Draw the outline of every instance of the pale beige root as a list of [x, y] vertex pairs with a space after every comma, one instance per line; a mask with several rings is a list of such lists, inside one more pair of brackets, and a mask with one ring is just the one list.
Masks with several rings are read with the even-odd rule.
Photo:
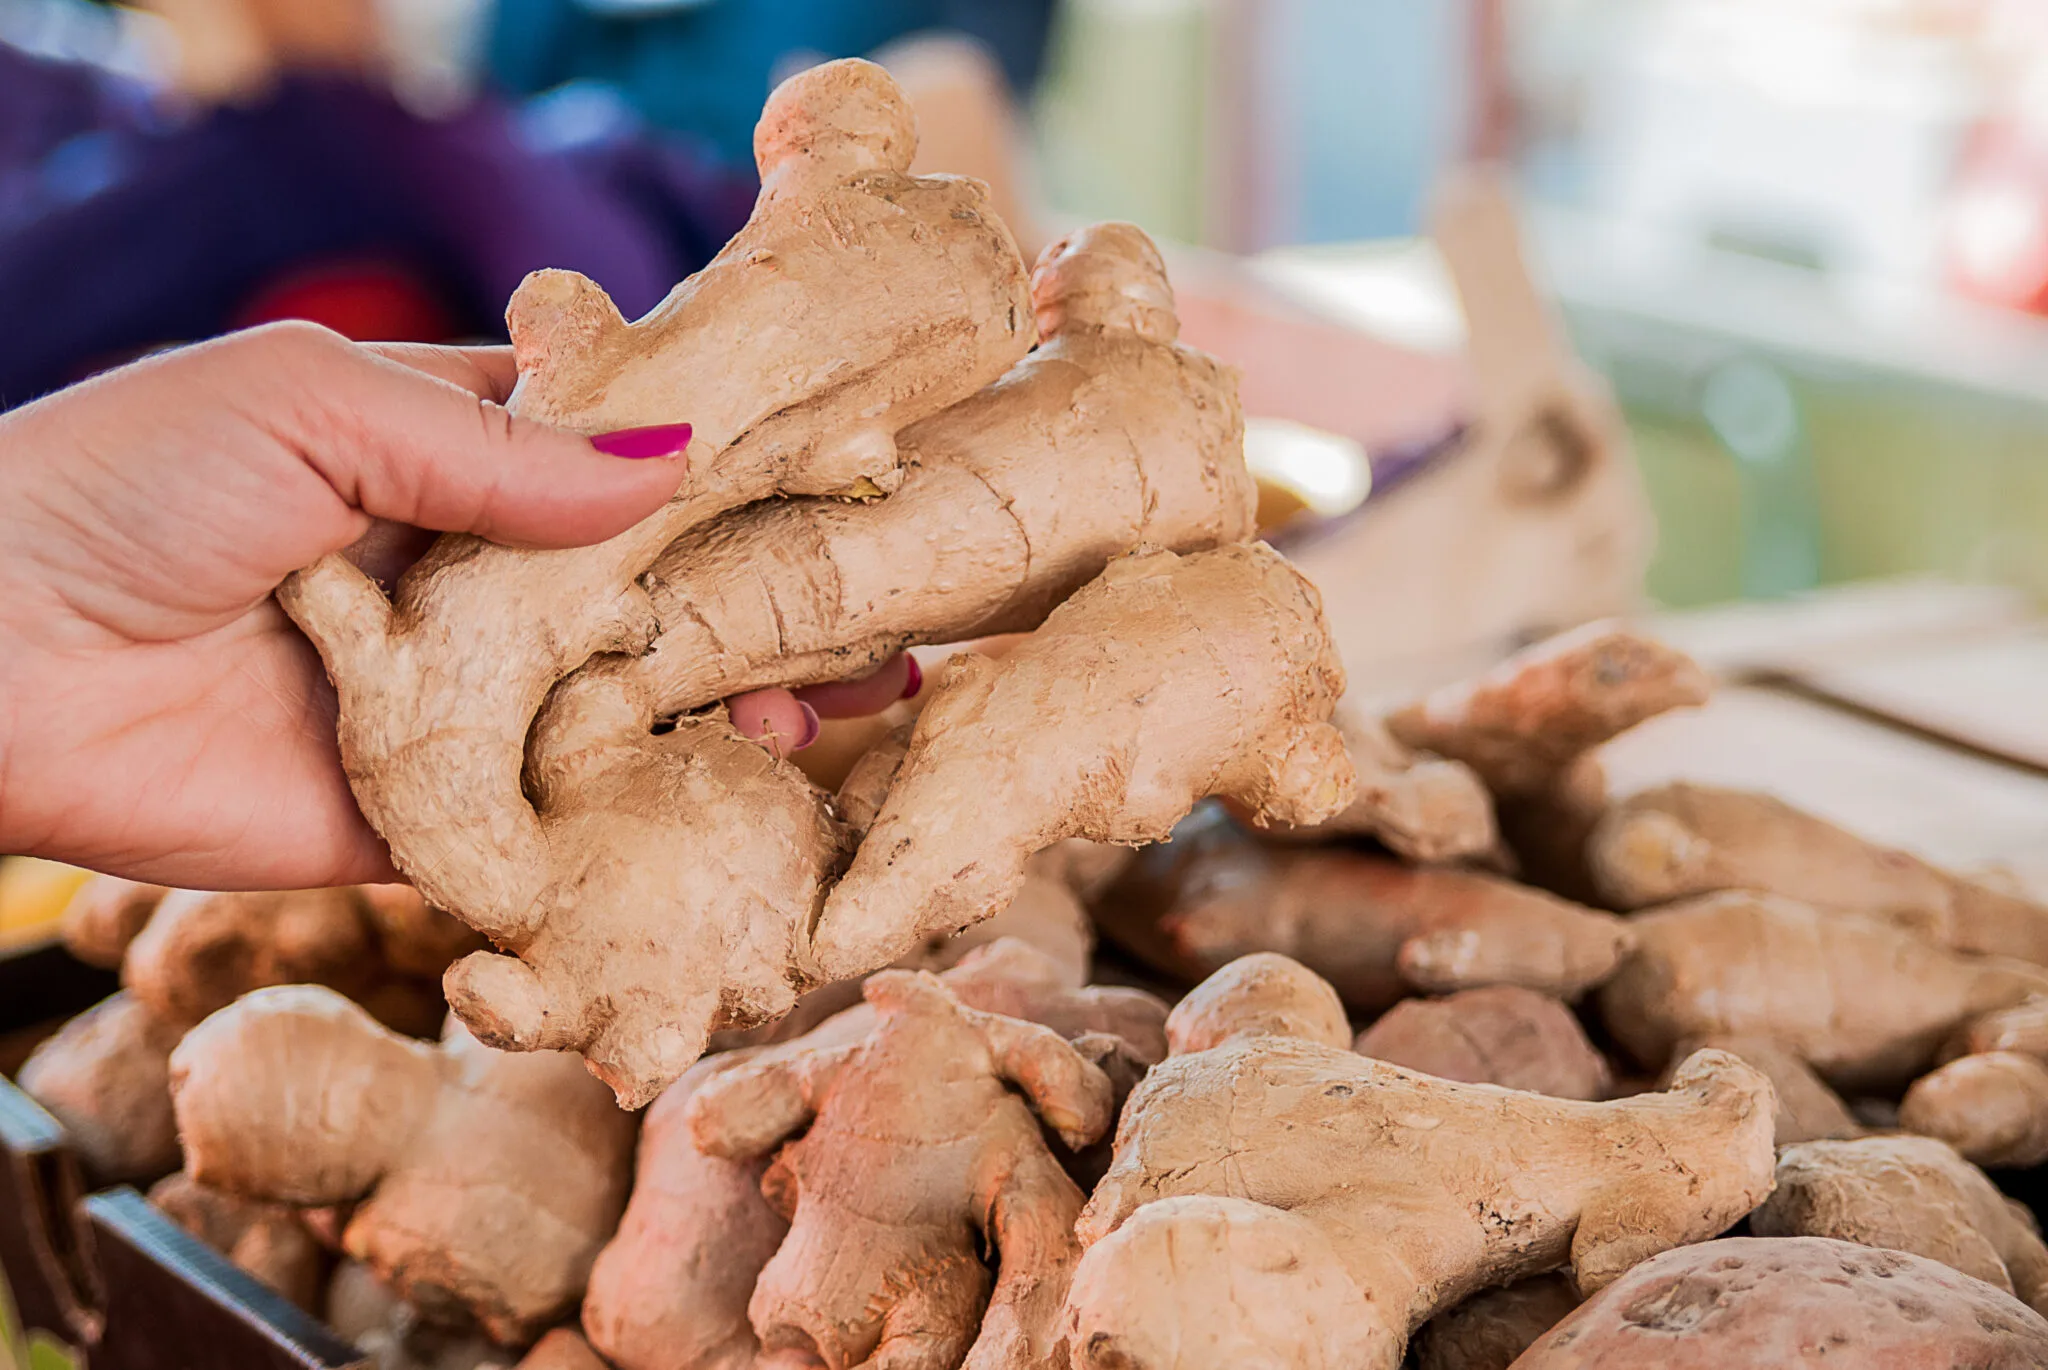
[[634, 1125], [572, 1056], [498, 1053], [457, 1031], [436, 1047], [389, 1033], [349, 1001], [319, 987], [289, 986], [256, 991], [192, 1029], [173, 1054], [171, 1086], [189, 1171], [196, 1180], [250, 1196], [306, 1206], [357, 1202], [344, 1234], [344, 1247], [432, 1321], [471, 1317], [501, 1343], [521, 1344], [574, 1308], [596, 1254], [619, 1220], [629, 1182]]
[[2013, 1006], [1986, 1013], [1964, 1025], [1942, 1050], [1945, 1060], [1968, 1054], [1998, 1051], [2017, 1052], [2048, 1061], [2048, 994], [2029, 998]]
[[322, 983], [352, 996], [376, 982], [381, 967], [375, 942], [352, 888], [233, 894], [183, 889], [169, 892], [129, 948], [121, 969], [125, 989], [163, 1021], [189, 1027], [254, 988], [293, 983]]
[[[734, 1069], [706, 1083], [688, 1105], [691, 1130], [700, 1149], [737, 1160], [761, 1156], [808, 1123], [807, 1131], [776, 1153], [763, 1189], [791, 1218], [791, 1231], [756, 1283], [749, 1316], [765, 1350], [809, 1352], [833, 1370], [864, 1364], [1033, 1370], [1051, 1357], [1053, 1325], [1078, 1249], [1071, 1230], [1083, 1198], [1041, 1139], [1039, 1118], [1074, 1149], [1106, 1133], [1112, 1120], [1112, 1087], [1103, 1073], [1049, 1028], [967, 1008], [930, 974], [892, 971], [870, 978], [865, 991], [878, 1016], [872, 1032], [852, 1045], [788, 1052]], [[990, 1247], [997, 1269], [993, 1279], [980, 1254]]]
[[342, 1259], [328, 1284], [324, 1319], [335, 1332], [365, 1353], [372, 1370], [478, 1370], [501, 1357], [505, 1352], [473, 1328], [444, 1327], [422, 1321], [418, 1310], [398, 1297], [369, 1268], [356, 1260]]
[[1479, 679], [1450, 686], [1387, 716], [1387, 728], [1402, 745], [1459, 761], [1475, 770], [1499, 799], [1519, 799], [1549, 791], [1580, 756], [1643, 721], [1674, 708], [1705, 703], [1712, 685], [1705, 671], [1683, 653], [1613, 622], [1599, 622], [1550, 638], [1514, 656]]
[[1576, 1308], [1581, 1301], [1566, 1277], [1547, 1274], [1477, 1294], [1431, 1320], [1416, 1335], [1413, 1360], [1416, 1370], [1506, 1370], [1519, 1355]]
[[1843, 1139], [1861, 1136], [1865, 1129], [1848, 1105], [1797, 1053], [1772, 1038], [1762, 1036], [1710, 1035], [1683, 1041], [1673, 1054], [1667, 1075], [1694, 1052], [1709, 1048], [1728, 1052], [1760, 1070], [1773, 1083], [1777, 1104], [1774, 1134], [1778, 1146], [1827, 1139]]
[[1142, 851], [1125, 879], [1094, 905], [1105, 935], [1157, 968], [1191, 982], [1252, 951], [1275, 951], [1300, 960], [1336, 985], [1345, 1002], [1364, 1015], [1380, 1012], [1413, 991], [1446, 992], [1504, 982], [1572, 999], [1612, 974], [1632, 941], [1627, 922], [1509, 881], [1469, 871], [1411, 867], [1384, 857], [1339, 849], [1276, 848], [1252, 839], [1216, 814], [1180, 826], [1173, 842]]
[[1842, 909], [1894, 919], [1956, 950], [2008, 956], [2048, 965], [2048, 908], [1994, 886], [1946, 871], [1908, 853], [1876, 844], [1766, 794], [1679, 782], [1640, 793], [1614, 806], [1599, 822], [1588, 844], [1588, 859], [1601, 893], [1617, 908], [1636, 908], [1715, 890], [1750, 889], [1785, 895], [1818, 907]]
[[542, 914], [533, 931], [496, 939], [510, 955], [478, 952], [456, 963], [443, 980], [449, 1005], [482, 1042], [509, 1051], [579, 1051], [627, 1109], [644, 1107], [697, 1060], [713, 1030], [749, 1027], [785, 1014], [820, 977], [809, 970], [805, 943], [827, 879], [842, 861], [843, 837], [820, 796], [795, 768], [734, 731], [721, 710], [682, 719], [666, 734], [651, 733], [646, 715], [617, 681], [587, 676], [566, 683], [533, 739], [528, 781], [558, 877], [532, 906]]
[[1271, 953], [1255, 953], [1238, 958], [1205, 980], [1199, 992], [1183, 997], [1166, 1020], [1170, 1054], [1183, 1056], [1207, 1050], [1239, 1037], [1272, 1036], [1302, 1040], [1336, 1048], [1346, 1048], [1353, 1035], [1343, 1007], [1333, 987], [1307, 967], [1287, 957]]
[[761, 1195], [761, 1179], [769, 1158], [725, 1159], [700, 1153], [690, 1139], [686, 1117], [688, 1103], [706, 1081], [745, 1062], [730, 1056], [703, 1059], [658, 1098], [645, 1116], [631, 1198], [617, 1232], [597, 1258], [583, 1305], [582, 1326], [592, 1345], [621, 1370], [753, 1370], [759, 1346], [746, 1312], [756, 1279], [781, 1243], [789, 1224]]
[[1885, 1136], [1842, 1141], [1816, 1141], [1781, 1148], [1774, 1192], [1750, 1217], [1750, 1230], [1757, 1237], [1827, 1237], [1920, 1255], [2012, 1293], [2040, 1313], [2048, 1302], [2048, 1252], [2029, 1214], [1998, 1191], [1986, 1175], [1943, 1142], [1925, 1137]]
[[1964, 1021], [2017, 1002], [2048, 985], [2048, 972], [2024, 962], [1959, 956], [1887, 922], [1807, 906], [1770, 895], [1725, 892], [1661, 908], [1630, 919], [1637, 950], [1598, 993], [1599, 1013], [1610, 1037], [1644, 1068], [1660, 1067], [1684, 1040], [1726, 1035], [1769, 1038], [1782, 1044], [1839, 1090], [1879, 1091], [1900, 1086], [1931, 1064], [1942, 1042]]
[[694, 428], [684, 486], [663, 511], [594, 548], [542, 552], [498, 547], [469, 536], [444, 536], [399, 582], [394, 600], [338, 555], [288, 580], [278, 599], [318, 647], [340, 696], [340, 749], [357, 801], [426, 899], [501, 942], [529, 938], [548, 912], [542, 896], [562, 882], [554, 845], [520, 791], [523, 738], [550, 688], [597, 653], [643, 651], [661, 626], [638, 579], [677, 535], [723, 511], [776, 494], [876, 495], [898, 483], [895, 432], [976, 392], [1026, 352], [1033, 334], [1024, 263], [974, 182], [906, 176], [916, 141], [910, 113], [894, 83], [872, 63], [840, 60], [795, 75], [770, 95], [755, 135], [763, 188], [751, 219], [723, 250], [639, 323], [627, 325], [594, 283], [567, 271], [536, 272], [515, 293], [506, 314], [522, 378], [509, 406], [516, 414], [586, 433], [687, 420]]
[[1117, 556], [1147, 547], [1192, 552], [1254, 537], [1254, 484], [1244, 465], [1242, 421], [1232, 372], [1212, 358], [1174, 343], [1178, 325], [1163, 263], [1150, 240], [1131, 224], [1105, 223], [1082, 229], [1049, 248], [1033, 273], [1033, 300], [1044, 342], [994, 385], [898, 434], [907, 469], [901, 486], [883, 501], [801, 500], [765, 503], [687, 533], [666, 550], [645, 579], [663, 630], [646, 656], [601, 664], [634, 678], [664, 715], [769, 684], [797, 686], [861, 675], [906, 647], [1029, 630]]
[[[545, 1334], [510, 1370], [608, 1370], [606, 1362], [600, 1358], [583, 1335], [570, 1328], [556, 1328]], [[504, 1362], [496, 1362], [493, 1370], [502, 1370]]]
[[455, 960], [484, 946], [483, 936], [456, 918], [428, 904], [418, 891], [407, 885], [383, 884], [357, 886], [356, 893], [375, 935], [386, 966], [397, 975], [438, 980]]
[[[878, 1021], [874, 1007], [863, 1003], [820, 1026], [806, 1037], [764, 1053], [734, 1053], [701, 1061], [649, 1108], [643, 1130], [632, 1197], [617, 1234], [597, 1260], [584, 1304], [583, 1325], [593, 1344], [622, 1370], [753, 1370], [760, 1350], [746, 1312], [757, 1278], [778, 1247], [789, 1224], [762, 1199], [760, 1182], [767, 1156], [737, 1162], [699, 1153], [682, 1123], [689, 1100], [707, 1080], [752, 1061], [762, 1063], [845, 1046], [864, 1040]], [[1022, 941], [1000, 941], [975, 952], [939, 977], [966, 1006], [1050, 1025], [1127, 1094], [1147, 1065], [1164, 1057], [1166, 1005], [1148, 994], [1114, 987], [1080, 987], [1060, 962]]]
[[[1264, 1026], [1274, 1021], [1277, 974], [1242, 977], [1226, 972], [1194, 990], [1175, 1014], [1198, 1014], [1211, 1024], [1207, 1048], [1173, 1056], [1150, 1072], [1123, 1109], [1112, 1168], [1093, 1194], [1075, 1230], [1087, 1249], [1064, 1315], [1065, 1345], [1075, 1365], [1102, 1370], [1206, 1370], [1273, 1329], [1294, 1294], [1354, 1337], [1351, 1360], [1300, 1362], [1392, 1370], [1416, 1326], [1489, 1285], [1568, 1268], [1580, 1293], [1594, 1292], [1649, 1255], [1721, 1232], [1769, 1193], [1773, 1160], [1771, 1086], [1759, 1073], [1724, 1053], [1701, 1052], [1678, 1076], [1671, 1091], [1602, 1104], [1559, 1099], [1424, 1076]], [[1176, 1280], [1182, 1232], [1220, 1272], [1212, 1286], [1227, 1291], [1232, 1258], [1198, 1235], [1203, 1213], [1147, 1217], [1149, 1209], [1203, 1195], [1244, 1205], [1243, 1222], [1286, 1234], [1279, 1274], [1256, 1280], [1260, 1300], [1209, 1299], [1201, 1309], [1181, 1307], [1177, 1358], [1156, 1292]], [[1291, 980], [1313, 1019], [1313, 977], [1299, 968]], [[1227, 1036], [1234, 1003], [1244, 1003], [1246, 1030]], [[1339, 1276], [1356, 1292], [1344, 1321]]]
[[1308, 828], [1276, 828], [1270, 836], [1282, 840], [1320, 840], [1347, 835], [1370, 836], [1404, 859], [1425, 863], [1499, 858], [1500, 838], [1492, 796], [1476, 773], [1462, 763], [1414, 751], [1394, 740], [1383, 721], [1340, 708], [1337, 719], [1359, 778], [1357, 797], [1349, 807], [1323, 824]]
[[1339, 734], [1327, 721], [1343, 682], [1312, 586], [1262, 543], [1181, 556], [1162, 551], [1121, 558], [1049, 616], [1044, 625], [997, 662], [966, 653], [945, 663], [881, 812], [847, 872], [827, 901], [812, 946], [825, 972], [841, 977], [892, 960], [927, 935], [966, 927], [1003, 907], [1021, 884], [1028, 857], [1070, 836], [1133, 844], [1163, 839], [1200, 797], [1228, 795], [1259, 816], [1310, 824], [1338, 813], [1354, 798], [1355, 778]]
[[149, 1190], [148, 1201], [190, 1234], [222, 1254], [249, 1275], [315, 1316], [320, 1314], [328, 1276], [329, 1255], [302, 1222], [296, 1210], [285, 1205], [247, 1198], [196, 1181], [181, 1171], [162, 1180]]
[[1973, 1163], [1989, 1167], [2032, 1167], [2048, 1159], [2048, 1068], [2035, 1058], [2012, 1052], [1995, 1051], [1959, 1057], [1922, 1077], [1907, 1090], [1899, 1110], [1899, 1125], [1907, 1131], [1941, 1139]]
[[126, 951], [168, 891], [163, 887], [102, 874], [89, 878], [66, 905], [60, 917], [59, 934], [67, 950], [80, 962], [109, 970], [118, 967]]
[[1732, 1370], [1738, 1367], [1808, 1370], [1853, 1366], [1859, 1370], [2025, 1370], [2048, 1363], [2048, 1322], [2009, 1294], [1922, 1257], [1817, 1237], [1720, 1239], [1670, 1251], [1640, 1265], [1546, 1333], [1515, 1364], [1515, 1370]]
[[1492, 986], [1463, 991], [1440, 999], [1410, 999], [1397, 1004], [1357, 1037], [1353, 1048], [1360, 1054], [1444, 1079], [1495, 1085], [1563, 1098], [1591, 1100], [1606, 1098], [1613, 1082], [1607, 1061], [1591, 1043], [1571, 1010], [1560, 999], [1518, 986]]
[[182, 1031], [154, 1016], [129, 993], [122, 991], [73, 1018], [32, 1053], [16, 1076], [20, 1087], [61, 1123], [92, 1176], [103, 1183], [149, 1181], [179, 1168], [180, 1151], [169, 1089], [169, 1060]]

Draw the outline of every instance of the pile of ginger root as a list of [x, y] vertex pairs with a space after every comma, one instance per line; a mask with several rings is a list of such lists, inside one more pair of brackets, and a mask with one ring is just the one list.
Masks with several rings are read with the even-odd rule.
[[[1315, 587], [1258, 537], [1233, 372], [1182, 343], [1162, 256], [1129, 224], [1079, 228], [1026, 267], [977, 182], [909, 173], [916, 135], [903, 96], [879, 67], [847, 60], [801, 72], [770, 96], [756, 138], [763, 190], [749, 225], [647, 317], [629, 324], [580, 276], [538, 272], [510, 302], [520, 413], [583, 432], [690, 422], [689, 475], [663, 511], [597, 548], [533, 553], [447, 536], [388, 591], [341, 556], [305, 569], [279, 592], [336, 686], [341, 760], [411, 891], [327, 894], [351, 915], [293, 935], [318, 900], [235, 895], [256, 934], [180, 979], [151, 970], [198, 898], [100, 881], [81, 894], [69, 936], [81, 956], [124, 967], [125, 993], [70, 1029], [73, 1056], [141, 1062], [138, 1081], [105, 1085], [102, 1135], [148, 1137], [163, 1210], [354, 1339], [381, 1370], [575, 1367], [626, 1370], [1503, 1370], [1675, 1363], [1894, 1367], [1948, 1340], [2013, 1366], [2048, 1363], [2048, 1246], [1999, 1183], [2048, 1159], [2048, 906], [1847, 833], [1774, 797], [1689, 784], [1610, 794], [1599, 749], [1638, 724], [1707, 702], [1712, 682], [1687, 656], [1617, 621], [1581, 625], [1398, 708], [1368, 709], [1347, 688]], [[933, 669], [834, 792], [734, 725], [724, 698], [860, 677], [917, 648]]]

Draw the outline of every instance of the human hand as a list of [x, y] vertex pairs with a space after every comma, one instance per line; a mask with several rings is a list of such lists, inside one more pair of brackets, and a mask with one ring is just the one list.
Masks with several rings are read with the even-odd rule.
[[[338, 761], [334, 696], [313, 650], [270, 597], [287, 574], [339, 549], [387, 581], [411, 562], [434, 531], [464, 531], [516, 546], [563, 547], [602, 541], [649, 515], [676, 490], [687, 466], [679, 432], [670, 451], [635, 461], [600, 450], [603, 444], [508, 415], [501, 406], [517, 377], [508, 350], [355, 345], [321, 328], [287, 324], [262, 328], [146, 360], [0, 416], [0, 851], [40, 855], [159, 883], [207, 888], [287, 888], [397, 879], [384, 846], [357, 811]], [[784, 752], [815, 738], [818, 716], [876, 711], [904, 694], [909, 664], [899, 657], [865, 680], [800, 692], [758, 691], [731, 701], [735, 725]]]

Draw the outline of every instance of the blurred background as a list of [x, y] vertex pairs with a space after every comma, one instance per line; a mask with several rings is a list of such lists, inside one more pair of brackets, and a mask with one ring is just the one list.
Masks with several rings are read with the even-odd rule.
[[2048, 7], [2037, 0], [651, 0], [154, 0], [133, 8], [67, 0], [0, 1], [0, 408], [153, 348], [273, 318], [311, 317], [362, 339], [499, 337], [502, 303], [527, 269], [562, 265], [589, 273], [633, 316], [706, 259], [743, 219], [754, 191], [750, 126], [774, 81], [829, 56], [877, 55], [910, 87], [926, 134], [921, 167], [988, 178], [1029, 253], [1079, 219], [1128, 217], [1171, 244], [1189, 338], [1244, 366], [1252, 412], [1309, 428], [1264, 428], [1265, 468], [1316, 516], [1340, 516], [1364, 494], [1344, 453], [1369, 453], [1383, 499], [1473, 422], [1477, 317], [1428, 238], [1446, 175], [1473, 162], [1498, 166], [1513, 191], [1527, 264], [1575, 352], [1605, 378], [1620, 404], [1658, 530], [1646, 588], [1667, 607], [1779, 597], [1844, 580], [1925, 572], [2048, 593]]

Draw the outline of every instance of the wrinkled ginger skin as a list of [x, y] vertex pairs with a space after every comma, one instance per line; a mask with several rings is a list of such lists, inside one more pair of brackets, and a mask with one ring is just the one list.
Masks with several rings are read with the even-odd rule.
[[1816, 1140], [1860, 1137], [1865, 1130], [1845, 1101], [1794, 1051], [1768, 1036], [1709, 1035], [1683, 1042], [1672, 1055], [1671, 1070], [1699, 1049], [1724, 1050], [1756, 1068], [1770, 1080], [1776, 1093], [1777, 1109], [1774, 1132], [1779, 1147]]
[[443, 979], [449, 1005], [481, 1041], [503, 1050], [578, 1050], [626, 1108], [644, 1107], [698, 1059], [712, 1031], [753, 1026], [784, 1014], [819, 977], [808, 970], [806, 939], [827, 879], [843, 859], [843, 836], [802, 773], [731, 729], [722, 712], [682, 719], [671, 732], [655, 735], [610, 681], [570, 681], [577, 707], [555, 713], [536, 736], [529, 784], [561, 876], [538, 905], [547, 911], [534, 933], [500, 940], [511, 956], [479, 951], [458, 962]]
[[1118, 559], [998, 662], [967, 653], [945, 664], [885, 802], [845, 877], [828, 898], [812, 946], [826, 974], [841, 978], [894, 960], [922, 937], [966, 927], [1005, 906], [1023, 880], [1027, 858], [1067, 837], [1134, 844], [1164, 839], [1199, 798], [1222, 794], [1257, 814], [1295, 823], [1321, 822], [1352, 802], [1356, 781], [1340, 735], [1328, 721], [1344, 681], [1315, 589], [1264, 543], [1182, 555], [1158, 551]]
[[178, 1168], [180, 1151], [169, 1091], [169, 1059], [181, 1036], [181, 1028], [166, 1024], [124, 990], [69, 1020], [57, 1033], [39, 1045], [17, 1073], [18, 1085], [62, 1125], [91, 1175], [103, 1183], [150, 1181]]
[[1573, 999], [1614, 972], [1632, 939], [1626, 922], [1504, 879], [1461, 870], [1411, 867], [1380, 856], [1340, 849], [1277, 848], [1256, 841], [1207, 813], [1178, 829], [1173, 842], [1142, 851], [1126, 877], [1094, 906], [1104, 933], [1153, 966], [1192, 982], [1255, 950], [1277, 952], [1299, 960], [1333, 983], [1346, 1003], [1363, 1014], [1379, 1013], [1414, 991], [1447, 992], [1505, 982]]
[[[1086, 1247], [1062, 1323], [1073, 1364], [1093, 1370], [1220, 1370], [1266, 1339], [1299, 1345], [1309, 1324], [1327, 1329], [1286, 1363], [1394, 1370], [1411, 1332], [1429, 1318], [1487, 1286], [1568, 1267], [1580, 1292], [1595, 1291], [1650, 1254], [1721, 1232], [1769, 1192], [1773, 1160], [1771, 1087], [1759, 1073], [1722, 1053], [1702, 1052], [1679, 1073], [1670, 1092], [1592, 1104], [1435, 1079], [1312, 1041], [1258, 1030], [1254, 1029], [1156, 1066], [1124, 1107], [1112, 1166], [1075, 1229]], [[1210, 1294], [1199, 1307], [1157, 1298], [1158, 1289], [1184, 1281]], [[1189, 995], [1194, 1002], [1239, 992], [1229, 972]], [[1259, 995], [1255, 1021], [1270, 1021], [1271, 1006]]]
[[1482, 1292], [1431, 1320], [1415, 1337], [1414, 1370], [1506, 1370], [1518, 1356], [1577, 1307], [1580, 1301], [1567, 1278], [1548, 1274]]
[[1916, 1081], [1907, 1091], [1899, 1109], [1899, 1125], [1906, 1130], [1945, 1141], [1968, 1160], [1986, 1167], [2032, 1167], [2048, 1160], [2048, 1067], [2033, 1057], [2011, 1052], [1996, 1051], [1959, 1057]]
[[168, 890], [164, 887], [98, 873], [85, 882], [69, 902], [60, 916], [59, 932], [66, 949], [79, 961], [96, 967], [114, 969]]
[[241, 1270], [318, 1317], [326, 1287], [329, 1256], [293, 1209], [285, 1205], [255, 1200], [202, 1184], [182, 1172], [165, 1178], [149, 1190], [148, 1200], [180, 1227], [232, 1261]]
[[1637, 950], [1598, 992], [1599, 1014], [1611, 1038], [1646, 1069], [1661, 1067], [1681, 1041], [1724, 1035], [1764, 1037], [1780, 1042], [1841, 1091], [1883, 1090], [1901, 1085], [1931, 1064], [1941, 1044], [1960, 1024], [1980, 1014], [2018, 1002], [2048, 982], [2048, 972], [2026, 963], [1959, 956], [1889, 923], [1764, 895], [1726, 893], [1685, 901], [1630, 918]]
[[1411, 750], [1395, 740], [1382, 720], [1340, 713], [1340, 726], [1359, 777], [1358, 795], [1353, 804], [1330, 820], [1309, 830], [1283, 830], [1275, 836], [1322, 839], [1351, 834], [1373, 837], [1403, 859], [1424, 864], [1492, 858], [1501, 845], [1492, 796], [1476, 772], [1462, 763]]
[[1386, 724], [1393, 737], [1407, 747], [1459, 761], [1475, 770], [1499, 799], [1524, 799], [1550, 789], [1580, 756], [1641, 722], [1674, 708], [1705, 703], [1712, 686], [1705, 670], [1682, 653], [1612, 622], [1597, 622], [1540, 642], [1476, 680], [1452, 685], [1388, 716]]
[[1822, 908], [1839, 909], [1894, 919], [1957, 951], [2007, 956], [2048, 965], [2048, 907], [1941, 869], [1908, 853], [1876, 844], [1766, 794], [1678, 783], [1643, 792], [1615, 805], [1597, 824], [1588, 845], [1588, 860], [1601, 893], [1617, 908], [1636, 908], [1718, 890], [1748, 889], [1778, 894]]
[[1834, 1366], [1892, 1370], [2027, 1370], [2048, 1363], [2048, 1322], [2010, 1295], [1923, 1257], [1816, 1237], [1726, 1238], [1663, 1253], [1637, 1267], [1558, 1324], [1514, 1363], [1514, 1370], [1728, 1370], [1769, 1366], [1776, 1370], [1831, 1370]]
[[898, 434], [906, 477], [887, 500], [864, 503], [814, 499], [765, 503], [687, 533], [666, 550], [646, 579], [663, 630], [646, 656], [609, 663], [651, 693], [657, 713], [668, 714], [763, 685], [797, 686], [864, 674], [904, 647], [1030, 630], [1114, 557], [1145, 547], [1190, 552], [1252, 538], [1256, 489], [1243, 461], [1243, 427], [1233, 372], [1205, 355], [1174, 343], [1178, 328], [1163, 262], [1148, 237], [1127, 223], [1086, 227], [1049, 248], [1034, 273], [1032, 291], [1045, 341], [994, 385]]
[[764, 188], [750, 221], [716, 257], [640, 322], [628, 326], [596, 286], [571, 272], [539, 271], [516, 292], [507, 315], [522, 378], [508, 406], [514, 413], [586, 433], [686, 420], [694, 429], [684, 485], [666, 507], [629, 531], [588, 549], [506, 549], [467, 535], [444, 535], [400, 581], [392, 601], [341, 556], [328, 557], [281, 586], [278, 600], [318, 647], [340, 697], [339, 749], [359, 805], [425, 897], [500, 942], [530, 936], [547, 911], [541, 896], [559, 880], [551, 843], [519, 789], [524, 738], [549, 689], [596, 654], [643, 652], [660, 627], [639, 577], [677, 535], [723, 511], [775, 494], [876, 494], [898, 483], [893, 433], [972, 394], [1020, 358], [1033, 339], [1025, 269], [1007, 229], [988, 212], [981, 186], [958, 178], [907, 176], [916, 136], [904, 96], [878, 66], [840, 60], [795, 75], [768, 98], [755, 139]]
[[1355, 1039], [1354, 1049], [1360, 1054], [1447, 1080], [1488, 1084], [1568, 1099], [1595, 1100], [1606, 1097], [1613, 1083], [1607, 1061], [1593, 1046], [1571, 1010], [1557, 998], [1517, 986], [1492, 986], [1463, 991], [1440, 999], [1410, 999], [1397, 1004]]
[[[1050, 1029], [966, 1008], [929, 974], [891, 971], [870, 978], [865, 992], [879, 1019], [867, 1037], [847, 1046], [775, 1054], [709, 1081], [689, 1103], [690, 1127], [700, 1149], [737, 1160], [764, 1154], [809, 1123], [798, 1139], [781, 1147], [763, 1182], [764, 1192], [790, 1216], [791, 1232], [759, 1276], [750, 1306], [750, 1320], [766, 1352], [805, 1352], [832, 1370], [870, 1364], [1034, 1370], [1050, 1362], [1055, 1320], [1078, 1249], [1072, 1231], [1083, 1197], [1045, 1146], [1039, 1118], [1074, 1149], [1107, 1132], [1113, 1113], [1111, 1084], [1101, 1071]], [[997, 1270], [993, 1281], [981, 1253], [990, 1247]]]
[[190, 1174], [196, 1181], [255, 1198], [311, 1206], [358, 1202], [344, 1232], [343, 1247], [431, 1320], [473, 1317], [499, 1342], [524, 1343], [575, 1306], [595, 1256], [625, 1207], [634, 1125], [572, 1056], [498, 1053], [457, 1032], [436, 1047], [391, 1034], [338, 994], [310, 986], [259, 990], [204, 1021], [172, 1053], [172, 1091]]
[[1945, 1143], [1927, 1137], [1887, 1136], [1844, 1141], [1816, 1141], [1781, 1148], [1773, 1194], [1749, 1217], [1750, 1232], [1759, 1237], [1827, 1237], [1920, 1255], [2010, 1292], [2041, 1313], [2048, 1302], [2048, 1251], [2028, 1214], [1999, 1192], [1986, 1175]]

